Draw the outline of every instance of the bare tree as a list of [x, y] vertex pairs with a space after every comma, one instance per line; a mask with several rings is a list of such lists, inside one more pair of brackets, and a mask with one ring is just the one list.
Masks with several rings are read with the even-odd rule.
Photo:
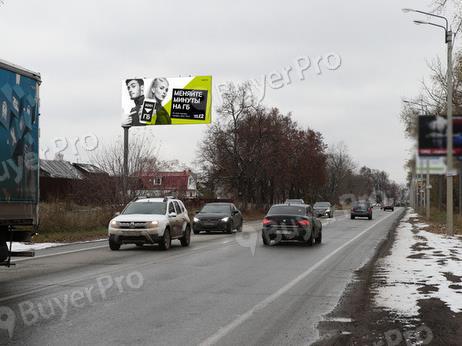
[[[108, 199], [114, 203], [124, 203], [122, 191], [123, 185], [123, 140], [119, 137], [116, 141], [106, 145], [102, 145], [90, 156], [90, 162], [109, 174], [106, 178], [98, 177], [99, 188], [97, 193], [106, 194]], [[130, 192], [129, 198], [133, 198], [136, 189], [140, 188], [140, 178], [148, 172], [152, 173], [158, 171], [159, 161], [157, 157], [156, 146], [151, 134], [144, 130], [135, 132], [130, 136], [129, 149], [128, 172], [129, 172], [128, 189]]]

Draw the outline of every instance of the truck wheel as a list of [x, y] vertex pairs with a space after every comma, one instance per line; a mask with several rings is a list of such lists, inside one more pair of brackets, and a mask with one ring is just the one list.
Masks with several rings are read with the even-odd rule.
[[117, 242], [115, 238], [112, 234], [109, 238], [109, 246], [111, 250], [116, 251], [120, 249], [121, 245], [118, 241]]
[[8, 257], [8, 247], [6, 243], [6, 242], [2, 241], [4, 242], [0, 242], [0, 262], [4, 262]]
[[162, 250], [167, 250], [170, 248], [171, 244], [171, 239], [169, 230], [168, 228], [164, 231], [164, 235], [160, 238], [160, 242], [159, 245]]
[[184, 233], [183, 237], [180, 238], [181, 245], [184, 247], [186, 247], [190, 245], [190, 241], [191, 235], [190, 227], [188, 226], [187, 226]]

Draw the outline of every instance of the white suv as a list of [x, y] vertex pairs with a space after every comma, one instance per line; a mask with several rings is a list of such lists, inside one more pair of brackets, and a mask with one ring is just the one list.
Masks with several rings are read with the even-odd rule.
[[170, 198], [142, 198], [131, 202], [126, 206], [124, 210], [110, 221], [108, 228], [109, 242], [109, 246], [111, 250], [119, 250], [122, 244], [135, 244], [139, 246], [158, 243], [164, 251], [170, 248], [172, 239], [176, 239], [180, 240], [182, 246], [189, 246], [190, 242], [191, 230], [190, 221], [187, 210], [181, 200]]

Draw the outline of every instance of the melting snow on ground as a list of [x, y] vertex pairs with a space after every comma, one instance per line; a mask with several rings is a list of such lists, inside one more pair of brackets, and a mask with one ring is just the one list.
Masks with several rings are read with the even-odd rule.
[[16, 242], [12, 242], [12, 250], [15, 251], [26, 251], [39, 250], [57, 246], [66, 245], [65, 243], [33, 243], [29, 244]]
[[378, 265], [380, 287], [375, 288], [375, 305], [393, 311], [407, 317], [418, 316], [418, 300], [434, 298], [440, 299], [455, 313], [462, 312], [462, 239], [458, 237], [450, 237], [425, 231], [428, 225], [419, 221], [419, 216], [410, 210], [405, 216], [398, 227], [395, 242], [391, 250], [391, 254], [379, 260]]

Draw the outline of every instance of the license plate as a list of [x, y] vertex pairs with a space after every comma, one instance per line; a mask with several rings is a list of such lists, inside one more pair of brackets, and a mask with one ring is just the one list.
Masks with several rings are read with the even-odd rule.
[[137, 236], [141, 235], [141, 232], [139, 231], [122, 231], [122, 234], [125, 235], [133, 236]]
[[290, 235], [294, 232], [288, 231], [276, 231], [276, 234], [286, 235]]

